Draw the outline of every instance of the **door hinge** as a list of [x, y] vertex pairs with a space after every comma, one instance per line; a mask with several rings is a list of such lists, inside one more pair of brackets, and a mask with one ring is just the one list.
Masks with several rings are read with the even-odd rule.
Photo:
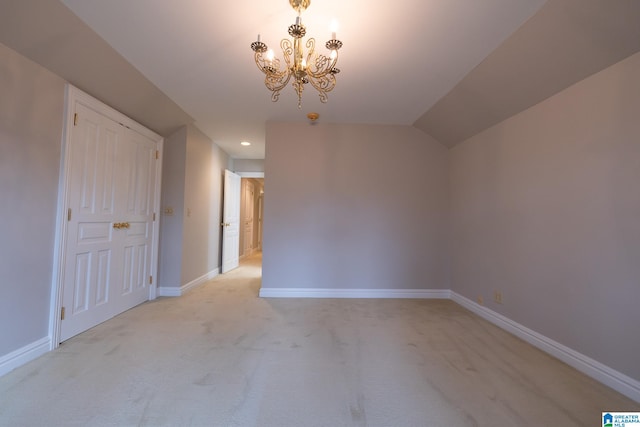
[[67, 217], [68, 221], [71, 221], [72, 213], [72, 209], [70, 208], [68, 208], [68, 213]]
[[149, 284], [152, 284], [153, 282], [153, 277], [151, 276], [149, 276]]
[[64, 320], [65, 318], [65, 307], [63, 307], [65, 306], [61, 307], [61, 320]]
[[78, 118], [78, 114], [76, 113], [74, 113], [74, 120], [73, 122], [74, 126], [77, 126]]
[[159, 159], [159, 150], [156, 150], [155, 157], [157, 159]]

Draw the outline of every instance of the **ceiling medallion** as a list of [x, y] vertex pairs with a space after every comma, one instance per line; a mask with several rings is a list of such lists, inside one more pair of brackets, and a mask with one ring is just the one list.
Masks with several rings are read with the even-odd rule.
[[302, 39], [306, 34], [306, 28], [302, 23], [301, 14], [310, 4], [310, 0], [289, 0], [290, 6], [299, 13], [295, 23], [288, 27], [288, 34], [293, 38], [293, 42], [286, 38], [282, 39], [280, 45], [283, 52], [286, 65], [281, 69], [280, 59], [274, 59], [274, 53], [260, 39], [260, 34], [251, 45], [257, 67], [265, 74], [265, 86], [272, 91], [272, 101], [277, 102], [281, 91], [293, 77], [292, 85], [298, 96], [298, 107], [301, 108], [302, 102], [302, 94], [305, 85], [310, 84], [318, 91], [321, 102], [326, 103], [328, 98], [327, 94], [336, 86], [336, 76], [340, 71], [336, 66], [338, 55], [338, 51], [342, 46], [342, 42], [336, 39], [336, 32], [332, 31], [331, 39], [325, 43], [325, 47], [330, 51], [330, 56], [315, 53], [315, 38], [309, 38], [305, 43], [307, 51], [305, 52], [302, 46]]

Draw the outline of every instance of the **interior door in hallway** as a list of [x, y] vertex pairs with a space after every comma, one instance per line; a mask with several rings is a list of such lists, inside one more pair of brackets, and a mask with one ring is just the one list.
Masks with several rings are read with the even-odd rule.
[[76, 120], [68, 147], [70, 163], [68, 182], [68, 219], [62, 286], [62, 305], [64, 312], [60, 327], [60, 342], [65, 340], [149, 299], [148, 283], [152, 269], [153, 215], [155, 180], [156, 143], [100, 113], [80, 103], [75, 103]]
[[241, 186], [241, 177], [229, 170], [225, 170], [223, 197], [222, 247], [222, 263], [221, 272], [224, 273], [238, 267], [239, 263], [240, 214]]

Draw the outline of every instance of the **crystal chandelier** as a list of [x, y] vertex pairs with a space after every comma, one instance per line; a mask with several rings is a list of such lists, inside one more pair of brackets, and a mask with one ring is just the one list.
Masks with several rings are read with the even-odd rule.
[[306, 34], [306, 29], [301, 20], [301, 14], [310, 4], [310, 0], [289, 0], [290, 6], [299, 13], [294, 24], [288, 27], [288, 33], [293, 38], [293, 42], [286, 38], [282, 39], [280, 44], [283, 51], [286, 65], [281, 69], [280, 59], [274, 59], [273, 51], [269, 49], [266, 44], [260, 41], [260, 36], [251, 44], [257, 66], [265, 75], [265, 86], [273, 92], [271, 97], [273, 102], [277, 101], [281, 91], [293, 77], [292, 85], [298, 95], [298, 107], [301, 108], [302, 98], [302, 93], [306, 84], [310, 84], [318, 91], [321, 102], [326, 103], [328, 98], [327, 94], [336, 86], [336, 76], [340, 71], [336, 66], [338, 55], [338, 51], [342, 46], [342, 42], [336, 39], [336, 34], [333, 30], [331, 39], [325, 43], [325, 47], [330, 51], [330, 56], [315, 53], [315, 38], [309, 38], [306, 42], [306, 53], [302, 46], [303, 38]]

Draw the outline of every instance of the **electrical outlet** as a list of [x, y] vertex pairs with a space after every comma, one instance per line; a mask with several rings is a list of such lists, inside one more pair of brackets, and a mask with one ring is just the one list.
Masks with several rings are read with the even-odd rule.
[[501, 304], [503, 303], [502, 294], [500, 291], [496, 290], [495, 292], [494, 290], [494, 301], [499, 304]]

